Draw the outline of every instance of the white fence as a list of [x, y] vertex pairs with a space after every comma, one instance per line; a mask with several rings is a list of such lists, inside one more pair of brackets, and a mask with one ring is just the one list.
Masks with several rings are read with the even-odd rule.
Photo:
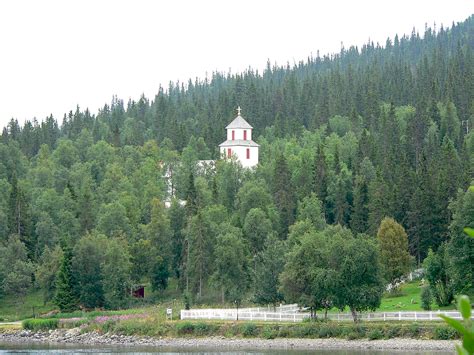
[[270, 306], [264, 307], [244, 308], [240, 308], [239, 311], [248, 312], [257, 312], [288, 313], [297, 313], [300, 309], [299, 305], [297, 304], [291, 304], [287, 305], [282, 305], [274, 307], [269, 305]]
[[[259, 308], [235, 309], [207, 309], [181, 310], [181, 319], [197, 319], [220, 320], [235, 320], [260, 321], [287, 322], [300, 322], [304, 319], [309, 317], [309, 313], [302, 313], [298, 312], [298, 306], [292, 312], [290, 306], [288, 309], [282, 308], [279, 312], [270, 311], [266, 308]], [[449, 312], [433, 311], [413, 312], [402, 311], [398, 312], [384, 312], [364, 313], [358, 314], [358, 318], [365, 321], [443, 321], [438, 315], [445, 315], [457, 319], [462, 318], [459, 312], [455, 311]], [[332, 320], [341, 321], [353, 321], [352, 313], [328, 313], [328, 318]], [[320, 313], [318, 317], [322, 318], [324, 315]]]
[[[445, 315], [452, 318], [459, 319], [463, 319], [460, 313], [456, 311], [408, 311], [401, 311], [399, 312], [385, 312], [363, 313], [358, 314], [359, 319], [367, 321], [442, 321], [439, 315]], [[328, 318], [332, 320], [343, 321], [353, 320], [352, 313], [328, 313]]]
[[299, 322], [308, 317], [308, 314], [304, 313], [298, 313], [294, 311], [280, 312], [258, 311], [246, 309], [239, 309], [238, 311], [235, 309], [197, 309], [195, 310], [181, 310], [181, 319], [197, 319], [220, 320], [237, 320], [260, 321]]

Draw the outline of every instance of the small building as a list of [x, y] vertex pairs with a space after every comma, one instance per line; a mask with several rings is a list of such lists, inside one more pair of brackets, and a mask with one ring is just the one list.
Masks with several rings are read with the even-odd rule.
[[253, 168], [259, 163], [259, 145], [252, 140], [252, 132], [253, 128], [241, 115], [240, 105], [237, 109], [238, 113], [237, 117], [226, 127], [227, 133], [227, 140], [219, 145], [220, 149], [220, 154], [222, 158], [230, 159], [230, 158], [235, 157], [241, 164], [245, 168]]
[[144, 298], [145, 296], [145, 286], [143, 285], [135, 285], [135, 286], [131, 288], [131, 291], [132, 297], [137, 298]]

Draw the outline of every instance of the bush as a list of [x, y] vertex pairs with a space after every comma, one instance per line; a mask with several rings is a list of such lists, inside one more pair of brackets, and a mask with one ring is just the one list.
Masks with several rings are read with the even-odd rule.
[[257, 334], [257, 326], [253, 323], [247, 323], [242, 325], [242, 335], [245, 337], [255, 337]]
[[369, 331], [368, 335], [368, 339], [371, 340], [375, 340], [384, 338], [383, 337], [383, 332], [379, 329], [374, 329], [370, 331]]
[[359, 332], [355, 331], [351, 331], [350, 334], [349, 332], [346, 338], [349, 340], [354, 340], [359, 339], [363, 337]]
[[117, 323], [117, 321], [113, 320], [108, 320], [103, 323], [102, 322], [101, 328], [105, 333], [112, 332], [113, 332]]
[[198, 336], [202, 336], [211, 334], [217, 331], [219, 327], [216, 325], [204, 322], [201, 322], [194, 324], [194, 334]]
[[270, 326], [264, 326], [262, 330], [262, 337], [266, 339], [275, 339], [278, 334], [278, 330]]
[[430, 288], [428, 286], [424, 286], [421, 293], [421, 299], [422, 307], [423, 309], [428, 311], [431, 310], [432, 296]]
[[451, 340], [459, 338], [459, 334], [455, 329], [447, 327], [436, 327], [434, 333], [434, 338], [440, 340]]
[[385, 335], [386, 333], [386, 338], [390, 339], [391, 338], [395, 338], [400, 336], [401, 334], [401, 327], [398, 325], [390, 325], [386, 330]]
[[290, 336], [290, 329], [288, 327], [284, 326], [285, 327], [280, 327], [278, 333], [278, 337], [282, 338], [286, 338]]
[[194, 329], [194, 324], [190, 322], [180, 322], [176, 324], [176, 330], [178, 335], [188, 335], [193, 333]]
[[319, 330], [317, 336], [320, 338], [324, 338], [337, 337], [343, 335], [345, 331], [346, 327], [336, 326], [328, 324], [324, 324], [319, 327]]
[[418, 337], [420, 334], [421, 329], [420, 328], [419, 324], [415, 323], [413, 323], [409, 325], [407, 329], [407, 334], [412, 337]]
[[307, 337], [314, 337], [318, 335], [319, 331], [320, 328], [313, 323], [306, 323], [308, 324], [303, 324], [297, 327], [295, 332], [295, 336], [304, 338]]
[[57, 319], [27, 319], [22, 322], [22, 327], [27, 330], [37, 331], [44, 330], [56, 329], [58, 328], [59, 320]]

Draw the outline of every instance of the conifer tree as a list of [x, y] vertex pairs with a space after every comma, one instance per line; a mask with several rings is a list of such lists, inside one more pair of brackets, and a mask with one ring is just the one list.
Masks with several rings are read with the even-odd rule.
[[56, 292], [54, 300], [55, 303], [62, 312], [72, 312], [78, 308], [77, 283], [72, 271], [72, 250], [67, 246], [63, 248], [63, 256], [60, 268], [56, 278]]
[[291, 177], [286, 160], [284, 155], [280, 155], [276, 162], [273, 178], [274, 188], [274, 196], [275, 204], [280, 215], [280, 219], [281, 223], [280, 228], [280, 235], [286, 237], [289, 226], [293, 224], [295, 216], [295, 207], [294, 194], [291, 182]]
[[328, 181], [326, 160], [323, 147], [319, 144], [317, 150], [315, 157], [314, 172], [314, 190], [318, 197], [321, 202], [322, 200], [323, 208], [327, 221], [328, 217], [327, 202], [326, 203], [327, 195]]
[[474, 238], [469, 237], [464, 231], [465, 227], [474, 228], [474, 190], [467, 190], [467, 192], [459, 191], [457, 198], [450, 206], [453, 212], [453, 220], [450, 226], [450, 240], [447, 246], [447, 252], [449, 259], [449, 270], [452, 280], [454, 289], [456, 293], [466, 293], [471, 292], [474, 288]]
[[197, 200], [197, 193], [196, 189], [194, 175], [191, 171], [188, 177], [188, 182], [186, 194], [186, 206], [187, 216], [190, 217], [196, 214], [198, 209]]

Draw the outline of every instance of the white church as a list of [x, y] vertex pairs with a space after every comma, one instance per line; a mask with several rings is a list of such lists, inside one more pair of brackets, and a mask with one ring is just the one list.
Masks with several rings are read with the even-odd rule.
[[[253, 128], [241, 115], [240, 105], [237, 109], [237, 117], [226, 127], [227, 133], [227, 140], [219, 145], [220, 151], [220, 155], [222, 159], [234, 159], [240, 163], [243, 168], [253, 168], [257, 166], [259, 161], [259, 145], [252, 140], [252, 132]], [[165, 207], [168, 208], [171, 206], [171, 199], [175, 197], [175, 189], [173, 183], [173, 171], [169, 165], [165, 170], [163, 177], [165, 179], [167, 187], [167, 197], [165, 201]], [[215, 165], [215, 160], [199, 160], [197, 164], [198, 169], [205, 169], [209, 168], [214, 169]], [[180, 205], [185, 205], [186, 201], [179, 200]]]
[[252, 131], [253, 127], [241, 116], [241, 109], [239, 105], [237, 109], [238, 115], [226, 128], [227, 132], [227, 140], [219, 145], [221, 157], [228, 159], [235, 157], [234, 158], [241, 163], [242, 167], [247, 168], [253, 168], [258, 164], [259, 158], [259, 145], [252, 140]]

